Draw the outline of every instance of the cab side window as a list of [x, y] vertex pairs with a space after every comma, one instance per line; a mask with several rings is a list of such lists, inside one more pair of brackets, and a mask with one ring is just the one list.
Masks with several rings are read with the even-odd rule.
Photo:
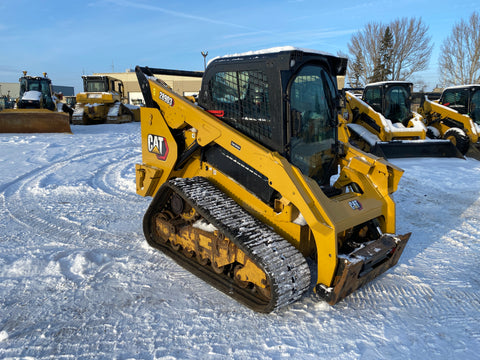
[[363, 96], [363, 100], [369, 105], [376, 111], [378, 112], [382, 112], [382, 101], [381, 88], [377, 87], [378, 88], [371, 88], [366, 90]]
[[467, 90], [454, 90], [450, 91], [446, 90], [443, 95], [440, 103], [446, 106], [450, 107], [455, 110], [462, 114], [466, 114], [468, 111], [467, 101], [468, 97]]
[[219, 72], [210, 80], [209, 87], [214, 108], [209, 110], [224, 110], [224, 115], [223, 120], [237, 129], [246, 134], [261, 142], [263, 138], [271, 139], [272, 135], [270, 105], [268, 87], [268, 81], [266, 75], [261, 71], [238, 71], [234, 72]]

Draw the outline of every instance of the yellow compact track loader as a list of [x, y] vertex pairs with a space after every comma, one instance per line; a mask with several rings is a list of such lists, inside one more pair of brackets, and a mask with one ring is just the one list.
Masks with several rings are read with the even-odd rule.
[[438, 102], [430, 100], [426, 97], [423, 98], [418, 111], [425, 119], [429, 132], [429, 136], [433, 138], [441, 138], [449, 140], [453, 143], [462, 154], [480, 160], [480, 84], [467, 85], [451, 87], [444, 90]]
[[78, 93], [76, 97], [76, 103], [71, 122], [75, 125], [86, 125], [108, 123], [123, 123], [133, 121], [134, 116], [130, 109], [122, 102], [125, 100], [122, 81], [109, 76], [101, 76], [92, 75], [88, 76], [83, 76], [84, 92]]
[[346, 91], [346, 107], [344, 111], [344, 121], [340, 122], [339, 133], [340, 139], [345, 142], [349, 142], [363, 150], [385, 158], [422, 157], [462, 157], [452, 144], [444, 140], [432, 140], [427, 137], [427, 129], [421, 116], [411, 110], [411, 95], [413, 84], [408, 82], [393, 81], [368, 84], [363, 90], [362, 98], [357, 97], [352, 91]]
[[156, 69], [137, 66], [136, 71], [146, 104], [141, 110], [142, 163], [136, 165], [137, 194], [154, 197], [143, 219], [144, 232], [149, 245], [159, 249], [202, 279], [256, 311], [269, 312], [296, 301], [311, 287], [330, 304], [334, 304], [396, 264], [411, 234], [395, 236], [395, 205], [391, 195], [396, 189], [403, 171], [382, 159], [367, 154], [337, 140], [337, 125], [340, 108], [335, 76], [345, 74], [347, 60], [318, 52], [285, 47], [218, 58], [211, 61], [204, 74], [197, 104], [175, 93], [163, 82], [155, 77]]
[[52, 90], [51, 80], [43, 72], [43, 77], [39, 77], [29, 76], [25, 70], [23, 76], [19, 79], [20, 85], [20, 92], [14, 109], [0, 109], [0, 133], [50, 133], [54, 132], [67, 133], [71, 133], [70, 124], [70, 118], [69, 113], [57, 110], [57, 101]]

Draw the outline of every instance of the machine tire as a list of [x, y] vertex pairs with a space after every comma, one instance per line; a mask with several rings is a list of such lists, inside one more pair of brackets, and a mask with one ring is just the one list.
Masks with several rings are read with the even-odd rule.
[[470, 144], [470, 140], [468, 136], [466, 135], [464, 131], [458, 128], [450, 128], [450, 129], [446, 131], [443, 137], [444, 139], [449, 140], [453, 143], [462, 154], [463, 155], [465, 155], [469, 148]]
[[441, 138], [441, 136], [439, 132], [435, 127], [431, 126], [427, 126], [427, 129], [426, 136], [431, 139], [437, 139]]

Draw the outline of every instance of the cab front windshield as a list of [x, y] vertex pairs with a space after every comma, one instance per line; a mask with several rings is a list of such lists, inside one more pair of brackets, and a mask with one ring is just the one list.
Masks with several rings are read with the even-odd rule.
[[475, 91], [472, 95], [470, 107], [471, 111], [470, 114], [472, 118], [473, 121], [479, 125], [480, 125], [480, 87], [475, 90]]
[[86, 80], [85, 83], [85, 91], [88, 92], [106, 92], [108, 91], [108, 87], [106, 81], [100, 79], [98, 80]]
[[292, 132], [290, 144], [291, 148], [291, 161], [296, 166], [306, 175], [314, 179], [321, 184], [327, 181], [327, 167], [332, 159], [332, 146], [335, 141], [336, 110], [335, 101], [336, 92], [334, 83], [331, 77], [323, 67], [316, 65], [307, 65], [301, 69], [291, 83], [289, 91]]
[[406, 123], [410, 117], [410, 96], [407, 90], [402, 86], [392, 86], [386, 91], [385, 98], [385, 112], [384, 116], [388, 119], [395, 123], [399, 122]]
[[20, 89], [20, 96], [23, 96], [24, 93], [28, 91], [38, 91], [42, 93], [43, 97], [50, 97], [50, 83], [48, 80], [36, 78], [30, 78], [25, 79], [25, 78], [21, 80]]

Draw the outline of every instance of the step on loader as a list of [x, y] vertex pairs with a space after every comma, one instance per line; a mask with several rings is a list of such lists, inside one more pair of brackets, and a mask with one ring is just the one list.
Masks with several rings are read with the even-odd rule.
[[175, 93], [162, 81], [155, 77], [156, 69], [136, 66], [136, 73], [146, 104], [141, 110], [142, 163], [136, 165], [137, 194], [154, 197], [143, 219], [144, 234], [149, 243], [204, 280], [248, 307], [261, 312], [270, 312], [297, 301], [312, 288], [323, 299], [333, 305], [386, 271], [398, 262], [411, 234], [395, 236], [395, 204], [391, 196], [396, 189], [403, 171], [382, 159], [365, 153], [337, 140], [337, 125], [340, 108], [335, 76], [345, 74], [347, 60], [316, 51], [284, 47], [213, 59], [205, 70], [197, 103]]
[[51, 81], [44, 72], [42, 77], [38, 76], [29, 76], [25, 70], [19, 80], [20, 84], [20, 93], [13, 109], [0, 109], [0, 133], [71, 133], [70, 122], [70, 116], [67, 110], [68, 106], [60, 103], [53, 93]]
[[408, 82], [394, 81], [386, 81], [367, 85], [363, 90], [361, 98], [352, 91], [346, 91], [345, 97], [346, 101], [343, 118], [339, 127], [339, 135], [341, 140], [352, 144], [363, 150], [385, 158], [426, 157], [463, 157], [452, 144], [445, 140], [432, 140], [427, 137], [427, 129], [421, 116], [411, 110], [411, 95], [413, 84]]
[[480, 84], [470, 84], [472, 85], [457, 86], [446, 88], [442, 93], [438, 101], [429, 100], [426, 96], [422, 98], [418, 111], [425, 119], [427, 126], [429, 136], [435, 139], [440, 138], [450, 140], [462, 154], [480, 160]]

